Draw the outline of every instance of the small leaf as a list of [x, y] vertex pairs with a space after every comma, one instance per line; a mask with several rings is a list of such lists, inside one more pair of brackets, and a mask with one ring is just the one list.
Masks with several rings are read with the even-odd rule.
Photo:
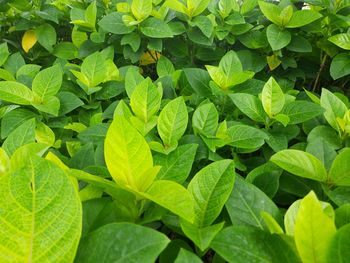
[[242, 93], [233, 93], [235, 94], [230, 94], [229, 96], [237, 107], [246, 115], [253, 120], [259, 122], [265, 122], [267, 116], [266, 115], [262, 106], [262, 104], [260, 100], [256, 97], [250, 94]]
[[348, 33], [341, 33], [343, 34], [338, 34], [333, 36], [327, 39], [329, 40], [329, 41], [342, 48], [346, 50], [350, 50], [350, 34]]
[[277, 26], [273, 24], [269, 25], [266, 32], [268, 41], [273, 51], [279, 50], [285, 47], [290, 43], [291, 39], [291, 34], [289, 31], [283, 30], [282, 30]]
[[53, 66], [45, 69], [39, 72], [35, 77], [32, 84], [32, 88], [33, 92], [37, 94], [40, 98], [42, 100], [50, 96], [55, 96], [61, 87], [62, 81], [62, 72], [61, 67], [57, 64]]
[[195, 111], [192, 118], [192, 125], [195, 132], [208, 136], [214, 136], [216, 132], [218, 125], [218, 118], [219, 118], [217, 109], [213, 103], [208, 103], [198, 107]]
[[159, 19], [152, 17], [147, 19], [140, 24], [140, 29], [142, 33], [146, 36], [154, 38], [169, 38], [173, 37], [173, 33], [171, 29], [167, 23]]

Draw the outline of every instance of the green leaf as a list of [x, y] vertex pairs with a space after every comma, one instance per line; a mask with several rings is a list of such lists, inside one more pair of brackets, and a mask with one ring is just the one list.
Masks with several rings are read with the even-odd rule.
[[0, 241], [0, 253], [2, 261], [13, 262], [44, 262], [50, 260], [68, 262], [73, 262], [76, 250], [80, 239], [82, 222], [82, 212], [81, 203], [77, 193], [67, 175], [60, 169], [50, 162], [34, 156], [33, 155], [24, 167], [10, 174], [2, 175], [0, 182], [0, 191], [2, 211], [0, 217], [1, 220], [0, 229], [1, 236]]
[[150, 78], [147, 78], [135, 87], [130, 99], [130, 105], [133, 111], [137, 117], [145, 123], [147, 123], [153, 115], [157, 113], [160, 107], [162, 96], [162, 94], [152, 82]]
[[270, 198], [265, 195], [260, 189], [253, 185], [247, 182], [242, 178], [237, 176], [234, 188], [228, 200], [225, 205], [231, 220], [232, 224], [236, 226], [253, 226], [259, 228], [268, 230], [261, 215], [263, 211], [267, 212], [275, 219], [279, 222], [281, 221], [281, 217], [280, 212], [278, 208]]
[[314, 192], [310, 192], [306, 197], [302, 199], [296, 219], [295, 226], [295, 234], [294, 232], [296, 247], [303, 262], [328, 262], [326, 257], [328, 249], [336, 232], [336, 228], [333, 220], [326, 214], [324, 212]]
[[164, 56], [162, 56], [158, 59], [157, 63], [157, 67], [156, 68], [158, 76], [161, 77], [169, 75], [171, 75], [175, 70], [174, 66], [170, 60]]
[[230, 94], [229, 96], [237, 107], [246, 115], [253, 120], [259, 122], [265, 122], [267, 116], [266, 115], [262, 106], [261, 102], [257, 97], [250, 94], [244, 93], [233, 93], [235, 94]]
[[185, 221], [181, 223], [181, 228], [182, 230], [189, 239], [195, 243], [195, 244], [201, 251], [205, 251], [209, 246], [212, 241], [218, 233], [224, 226], [224, 222], [200, 228]]
[[232, 190], [235, 178], [234, 165], [232, 160], [221, 160], [213, 163], [200, 170], [193, 178], [188, 186], [188, 189], [194, 200], [195, 216], [194, 224], [199, 227], [205, 227], [211, 225], [220, 213]]
[[259, 6], [261, 11], [267, 19], [274, 23], [274, 24], [282, 26], [282, 20], [280, 16], [280, 14], [282, 11], [282, 9], [278, 6], [272, 3], [267, 2], [263, 1], [259, 1]]
[[34, 141], [35, 139], [35, 124], [36, 126], [35, 118], [31, 118], [19, 126], [12, 132], [9, 135], [2, 145], [3, 148], [10, 157], [16, 150], [19, 147]]
[[137, 191], [145, 191], [152, 183], [156, 174], [146, 174], [153, 169], [153, 161], [150, 149], [147, 143], [141, 134], [122, 116], [116, 115], [109, 128], [106, 137], [104, 145], [105, 159], [108, 169], [112, 177], [118, 184], [126, 186]]
[[344, 148], [337, 156], [334, 161], [329, 172], [329, 178], [335, 185], [342, 186], [350, 186], [350, 148]]
[[10, 55], [7, 44], [5, 41], [4, 43], [0, 44], [0, 66], [1, 66], [5, 63], [9, 56]]
[[88, 86], [91, 87], [95, 87], [100, 84], [100, 83], [105, 81], [105, 79], [107, 76], [107, 71], [104, 60], [99, 52], [96, 52], [92, 54], [85, 58], [81, 66], [81, 72], [88, 80]]
[[347, 244], [349, 243], [350, 229], [350, 224], [347, 224], [339, 229], [334, 236], [329, 246], [328, 251], [327, 261], [328, 263], [347, 262], [350, 256], [350, 252], [346, 245]]
[[346, 53], [342, 53], [337, 55], [333, 58], [330, 68], [330, 73], [333, 79], [335, 80], [348, 75], [350, 74], [350, 55]]
[[282, 90], [279, 85], [273, 77], [269, 77], [271, 78], [266, 82], [262, 91], [262, 104], [265, 111], [271, 118], [275, 115], [277, 115], [283, 109], [285, 102], [285, 96]]
[[265, 142], [268, 138], [268, 135], [264, 132], [263, 131], [251, 126], [240, 124], [236, 124], [227, 129], [227, 134], [230, 138], [230, 142], [229, 144], [234, 147], [245, 149], [252, 149], [261, 147]]
[[197, 256], [193, 253], [183, 248], [181, 248], [179, 253], [177, 257], [174, 262], [175, 263], [202, 263], [202, 260]]
[[22, 84], [18, 82], [12, 81], [0, 81], [0, 100], [2, 100], [13, 103], [23, 105], [30, 105], [34, 98], [33, 94], [29, 88]]
[[155, 262], [161, 251], [163, 251], [169, 242], [169, 239], [163, 234], [150, 228], [130, 223], [114, 223], [105, 225], [83, 238], [80, 244], [75, 262], [105, 263], [110, 262], [138, 262], [151, 263]]
[[338, 46], [346, 50], [350, 50], [350, 34], [348, 33], [342, 33], [330, 37], [328, 40]]
[[169, 210], [173, 213], [190, 222], [193, 222], [194, 216], [194, 208], [193, 201], [189, 192], [182, 186], [172, 181], [164, 180], [158, 180], [153, 183], [145, 193], [138, 193], [148, 199], [165, 208]]
[[144, 20], [145, 19], [151, 15], [153, 6], [152, 5], [152, 0], [133, 0], [131, 4], [131, 9], [132, 13], [137, 20], [140, 21]]
[[195, 91], [194, 92], [202, 96], [207, 98], [211, 97], [212, 94], [211, 89], [209, 85], [210, 77], [207, 71], [202, 69], [196, 68], [186, 68], [183, 70], [191, 88]]
[[140, 24], [140, 29], [142, 33], [146, 36], [154, 38], [169, 38], [173, 37], [173, 33], [171, 29], [167, 23], [159, 19], [152, 17], [147, 19]]
[[43, 101], [39, 102], [34, 101], [34, 102], [31, 103], [32, 105], [33, 106], [40, 111], [52, 114], [52, 115], [57, 116], [60, 108], [60, 100], [55, 96], [47, 96]]
[[62, 83], [62, 71], [60, 65], [57, 64], [53, 66], [43, 70], [38, 73], [35, 77], [32, 84], [32, 91], [40, 97], [41, 101], [50, 96], [55, 96], [61, 87]]
[[341, 100], [335, 95], [330, 91], [326, 89], [322, 89], [322, 91], [320, 101], [320, 105], [325, 109], [324, 116], [327, 121], [334, 129], [338, 131], [339, 129], [337, 122], [337, 118], [343, 118], [347, 110], [347, 107], [342, 100]]
[[103, 17], [98, 23], [99, 26], [106, 31], [115, 34], [124, 35], [132, 32], [135, 28], [136, 27], [132, 26], [127, 27], [124, 23], [122, 19], [123, 15], [123, 13], [115, 12], [113, 12]]
[[285, 236], [281, 235], [272, 235], [266, 232], [256, 228], [244, 226], [230, 226], [221, 231], [216, 237], [211, 244], [211, 247], [223, 258], [230, 263], [261, 262], [277, 263], [284, 262], [292, 263], [301, 262], [291, 246]]
[[56, 57], [68, 60], [71, 60], [76, 58], [78, 54], [78, 51], [74, 44], [70, 42], [59, 42], [54, 48], [53, 53]]
[[174, 181], [181, 184], [186, 180], [190, 173], [195, 157], [198, 146], [197, 144], [186, 144], [179, 146], [173, 151], [167, 155], [162, 154], [158, 154], [154, 155], [154, 163], [162, 167], [157, 176], [158, 179]]
[[266, 32], [268, 41], [273, 51], [279, 50], [285, 47], [290, 43], [291, 39], [291, 34], [289, 31], [283, 30], [282, 30], [277, 26], [273, 24], [272, 24], [270, 25], [269, 25]]
[[54, 27], [49, 24], [43, 24], [35, 29], [35, 34], [38, 41], [44, 48], [50, 52], [54, 51], [53, 50], [53, 46], [56, 44], [57, 38], [56, 32]]
[[318, 19], [322, 17], [323, 16], [319, 13], [315, 11], [311, 10], [298, 10], [294, 12], [290, 20], [287, 24], [286, 27], [289, 28], [295, 28], [304, 26], [313, 22]]
[[178, 97], [167, 104], [163, 109], [159, 115], [157, 129], [160, 136], [166, 148], [168, 147], [177, 146], [178, 140], [182, 137], [186, 130], [188, 122], [188, 114], [186, 105], [184, 101], [183, 97]]
[[273, 155], [270, 160], [277, 165], [288, 172], [294, 174], [298, 176], [315, 180], [322, 182], [325, 182], [327, 179], [327, 172], [322, 162], [318, 159], [309, 153], [298, 150], [291, 149], [287, 149], [279, 152]]
[[195, 111], [192, 118], [192, 125], [195, 132], [203, 135], [210, 136], [214, 136], [216, 132], [218, 126], [218, 122], [219, 118], [217, 109], [213, 103], [206, 103], [206, 104], [199, 106]]
[[316, 117], [320, 115], [324, 112], [324, 109], [318, 105], [314, 103], [306, 101], [295, 101], [290, 103], [289, 103], [283, 108], [282, 113], [288, 116], [289, 118], [289, 124], [299, 124]]
[[210, 0], [187, 0], [187, 7], [190, 17], [192, 17], [196, 16], [200, 14], [208, 7]]

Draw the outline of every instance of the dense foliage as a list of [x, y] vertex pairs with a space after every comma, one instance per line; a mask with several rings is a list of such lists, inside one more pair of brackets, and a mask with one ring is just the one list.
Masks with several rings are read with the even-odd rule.
[[156, 262], [308, 262], [348, 262], [350, 239], [350, 121], [349, 85], [350, 75], [350, 0], [265, 1], [248, 0], [0, 0], [0, 116], [1, 120], [0, 177], [0, 262]]

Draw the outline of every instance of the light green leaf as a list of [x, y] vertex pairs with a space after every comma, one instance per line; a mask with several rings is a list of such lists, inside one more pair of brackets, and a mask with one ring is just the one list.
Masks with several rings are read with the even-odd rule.
[[273, 51], [279, 50], [285, 47], [290, 43], [291, 39], [291, 34], [290, 32], [286, 30], [282, 30], [277, 26], [273, 24], [272, 24], [270, 25], [269, 25], [266, 32], [268, 41]]
[[350, 186], [350, 148], [344, 148], [337, 156], [333, 162], [333, 163], [329, 172], [329, 178], [332, 182], [333, 183], [338, 186]]
[[32, 90], [35, 94], [39, 96], [42, 102], [47, 97], [56, 95], [60, 88], [61, 88], [62, 82], [62, 72], [61, 68], [59, 64], [57, 64], [53, 66], [45, 69], [39, 72], [35, 77], [32, 84]]
[[1, 222], [0, 227], [0, 258], [6, 262], [47, 262], [52, 261], [73, 262], [76, 250], [80, 239], [82, 224], [82, 210], [80, 201], [78, 195], [66, 174], [56, 166], [50, 162], [38, 157], [33, 156], [24, 167], [12, 173], [1, 177], [0, 182], [0, 205], [2, 209], [0, 217]]
[[343, 118], [347, 110], [347, 107], [342, 100], [341, 100], [330, 91], [326, 89], [322, 89], [322, 91], [320, 101], [320, 105], [325, 109], [324, 116], [329, 124], [336, 130], [338, 131], [339, 129], [337, 122], [337, 118]]
[[188, 121], [188, 114], [186, 105], [184, 101], [183, 97], [178, 97], [167, 104], [163, 109], [160, 114], [158, 119], [158, 123], [157, 127], [159, 135], [161, 138], [166, 148], [172, 146], [177, 145], [179, 139], [182, 137], [186, 130]]
[[60, 100], [55, 96], [46, 96], [44, 100], [40, 102], [37, 102], [35, 101], [31, 103], [32, 105], [33, 106], [40, 111], [52, 114], [52, 115], [57, 116], [60, 108]]
[[100, 83], [105, 81], [105, 79], [107, 76], [107, 70], [103, 59], [100, 53], [96, 52], [92, 54], [85, 58], [81, 66], [81, 73], [85, 76], [86, 76], [89, 81], [88, 86], [91, 87], [95, 87], [100, 84]]
[[188, 186], [188, 190], [192, 196], [194, 200], [195, 217], [194, 224], [199, 227], [205, 227], [211, 225], [220, 213], [232, 190], [235, 178], [234, 163], [230, 160], [222, 160], [213, 163], [200, 170], [193, 178]]
[[172, 181], [164, 180], [156, 180], [145, 193], [138, 193], [148, 199], [165, 208], [169, 210], [173, 213], [190, 222], [193, 222], [194, 216], [194, 206], [193, 201], [189, 192], [182, 186]]
[[265, 83], [262, 93], [262, 104], [265, 111], [271, 118], [275, 115], [277, 115], [283, 109], [285, 102], [285, 96], [282, 90], [279, 85], [273, 77], [269, 77], [271, 78]]
[[219, 65], [219, 67], [229, 79], [234, 77], [235, 74], [243, 71], [242, 65], [240, 60], [235, 51], [230, 51], [224, 55], [221, 59]]
[[114, 262], [134, 262], [151, 263], [155, 262], [161, 251], [165, 249], [170, 240], [163, 234], [150, 228], [130, 223], [113, 223], [102, 226], [82, 239], [75, 262], [105, 263]]
[[34, 98], [33, 94], [29, 88], [22, 84], [18, 82], [10, 81], [0, 81], [0, 100], [2, 100], [13, 103], [23, 105], [30, 105]]
[[150, 78], [147, 78], [135, 87], [130, 99], [130, 105], [133, 111], [137, 117], [145, 123], [147, 123], [154, 114], [157, 113], [160, 107], [162, 96], [162, 94], [152, 82]]
[[268, 213], [264, 211], [262, 211], [260, 215], [261, 215], [262, 219], [263, 219], [265, 224], [269, 230], [271, 234], [283, 234], [284, 232], [282, 228], [281, 227], [272, 216]]
[[104, 146], [106, 164], [109, 171], [114, 180], [119, 184], [125, 186], [137, 191], [145, 191], [152, 183], [156, 174], [151, 174], [151, 177], [145, 177], [146, 173], [152, 169], [153, 169], [153, 162], [151, 152], [147, 143], [141, 134], [122, 116], [117, 115], [110, 126], [107, 133]]
[[190, 17], [193, 17], [198, 15], [202, 13], [208, 6], [210, 2], [210, 0], [187, 0], [187, 6], [188, 12]]
[[7, 42], [3, 42], [5, 43], [0, 44], [0, 66], [1, 66], [5, 63], [8, 58], [10, 54], [8, 48]]
[[294, 12], [290, 20], [286, 26], [288, 28], [295, 28], [304, 26], [313, 22], [318, 19], [322, 17], [323, 16], [319, 13], [315, 11], [311, 10], [299, 10]]
[[167, 155], [163, 154], [158, 154], [154, 155], [154, 163], [162, 167], [157, 176], [158, 179], [174, 181], [181, 184], [185, 181], [190, 174], [195, 157], [198, 146], [197, 144], [186, 144], [179, 146], [173, 151]]
[[327, 179], [327, 172], [322, 162], [314, 156], [309, 153], [298, 150], [291, 149], [287, 149], [279, 152], [273, 155], [270, 160], [277, 165], [288, 172], [294, 174], [298, 176], [315, 180], [322, 182], [325, 182]]
[[210, 136], [214, 136], [216, 132], [218, 125], [218, 118], [219, 120], [218, 112], [214, 104], [212, 103], [208, 103], [198, 107], [195, 111], [192, 118], [192, 125], [195, 132], [203, 135]]
[[334, 222], [335, 221], [325, 214], [314, 192], [311, 192], [301, 201], [295, 224], [295, 234], [294, 232], [296, 246], [302, 261], [306, 263], [315, 263], [317, 262], [324, 263], [328, 262], [326, 257], [328, 249], [336, 232], [336, 228]]
[[15, 151], [15, 150], [21, 146], [31, 142], [34, 142], [35, 138], [35, 118], [31, 118], [19, 126], [12, 132], [11, 132], [7, 138], [4, 142], [2, 146], [6, 152], [10, 157]]
[[152, 4], [152, 0], [133, 0], [131, 4], [131, 9], [132, 13], [138, 21], [141, 21], [149, 17], [152, 12], [152, 8], [153, 8]]
[[282, 26], [282, 20], [280, 16], [280, 14], [282, 11], [282, 9], [278, 6], [272, 3], [267, 2], [263, 1], [259, 1], [259, 6], [261, 11], [267, 19], [274, 23], [274, 24]]
[[159, 19], [152, 17], [151, 17], [143, 21], [140, 25], [140, 29], [142, 33], [146, 36], [153, 38], [169, 38], [173, 37], [173, 33], [171, 29], [167, 23]]
[[123, 13], [115, 12], [113, 12], [103, 17], [98, 23], [99, 26], [106, 31], [114, 34], [123, 35], [130, 33], [136, 28], [132, 26], [127, 27], [124, 23], [122, 19], [123, 15]]
[[162, 56], [158, 59], [157, 63], [157, 67], [156, 68], [158, 76], [161, 77], [169, 75], [171, 75], [175, 70], [174, 66], [170, 60], [164, 56]]
[[259, 122], [265, 122], [267, 117], [262, 106], [261, 102], [257, 97], [250, 94], [244, 93], [233, 93], [235, 94], [230, 94], [229, 96], [237, 107], [246, 115], [253, 120]]
[[54, 27], [49, 24], [45, 24], [41, 25], [35, 29], [35, 34], [38, 41], [45, 49], [51, 52], [53, 51], [53, 46], [56, 44], [57, 38], [56, 32]]
[[338, 46], [346, 50], [350, 50], [350, 34], [348, 33], [342, 33], [330, 37], [328, 40]]

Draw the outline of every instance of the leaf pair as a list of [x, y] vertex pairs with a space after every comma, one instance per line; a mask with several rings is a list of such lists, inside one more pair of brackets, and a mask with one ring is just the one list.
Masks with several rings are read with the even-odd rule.
[[2, 100], [21, 105], [31, 105], [40, 111], [52, 114], [57, 116], [60, 107], [60, 103], [59, 99], [55, 96], [60, 89], [62, 82], [62, 72], [61, 68], [58, 64], [41, 71], [36, 75], [32, 83], [32, 89], [30, 89], [23, 84], [13, 81], [0, 81], [0, 99]]

